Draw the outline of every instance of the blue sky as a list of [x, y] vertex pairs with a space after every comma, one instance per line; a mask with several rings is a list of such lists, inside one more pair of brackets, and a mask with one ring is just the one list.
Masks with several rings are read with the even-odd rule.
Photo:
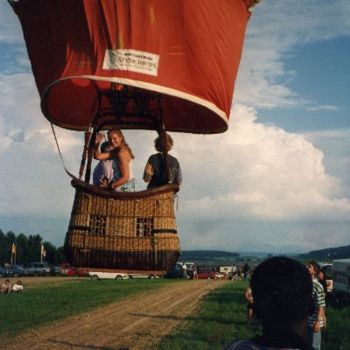
[[[235, 92], [229, 130], [224, 134], [207, 136], [172, 133], [175, 141], [174, 153], [181, 162], [184, 181], [179, 197], [177, 219], [182, 249], [264, 250], [274, 252], [304, 251], [350, 244], [350, 13], [350, 2], [346, 0], [282, 0], [262, 0], [254, 10], [249, 24]], [[73, 200], [74, 193], [60, 163], [48, 122], [41, 114], [36, 90], [18, 21], [6, 2], [0, 2], [0, 133], [2, 140], [0, 147], [0, 229], [29, 234], [38, 233], [58, 246], [63, 244]], [[136, 173], [139, 188], [144, 188], [141, 178], [143, 166], [153, 149], [152, 143], [155, 133], [147, 131], [127, 131], [126, 136], [136, 156]], [[57, 130], [66, 165], [76, 174], [81, 153], [82, 135], [64, 130]]]
[[296, 73], [288, 85], [292, 91], [316, 104], [320, 101], [329, 108], [310, 110], [304, 110], [303, 106], [299, 109], [299, 113], [295, 113], [295, 109], [285, 110], [282, 111], [277, 108], [273, 111], [261, 111], [259, 120], [266, 122], [278, 122], [278, 125], [290, 131], [299, 132], [309, 130], [341, 128], [349, 128], [350, 124], [349, 111], [349, 104], [350, 86], [349, 79], [345, 78], [350, 76], [350, 67], [349, 63], [350, 53], [350, 37], [340, 37], [340, 38], [313, 43], [306, 46], [296, 47], [291, 56], [286, 58], [285, 62], [286, 70]]

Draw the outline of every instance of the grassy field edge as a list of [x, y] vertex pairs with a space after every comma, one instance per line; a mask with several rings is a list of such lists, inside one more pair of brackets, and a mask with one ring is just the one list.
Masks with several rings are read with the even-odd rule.
[[[229, 282], [225, 285], [214, 290], [205, 297], [201, 303], [197, 313], [185, 318], [173, 332], [161, 340], [157, 347], [157, 350], [223, 350], [234, 340], [238, 339], [249, 338], [261, 333], [261, 326], [256, 322], [253, 326], [249, 326], [246, 320], [247, 304], [244, 298], [244, 290], [248, 283], [243, 281]], [[329, 304], [326, 309], [327, 319], [327, 326], [322, 335], [322, 348], [329, 350], [350, 350], [350, 309], [349, 305], [335, 305]]]
[[152, 291], [175, 282], [170, 280], [125, 280], [121, 281], [107, 280], [93, 281], [89, 279], [63, 281], [59, 283], [50, 284], [49, 280], [45, 283], [31, 286], [20, 293], [0, 294], [0, 339], [9, 336], [13, 337], [27, 330], [32, 329], [90, 311], [108, 304], [117, 302], [137, 294]]

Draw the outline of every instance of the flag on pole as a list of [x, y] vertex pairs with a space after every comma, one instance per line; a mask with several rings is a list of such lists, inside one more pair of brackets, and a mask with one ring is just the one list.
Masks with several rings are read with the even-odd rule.
[[16, 246], [14, 242], [12, 244], [11, 250], [11, 254], [10, 263], [12, 264], [16, 263]]
[[41, 243], [41, 255], [42, 259], [44, 257], [46, 257], [46, 251], [44, 247], [43, 243]]

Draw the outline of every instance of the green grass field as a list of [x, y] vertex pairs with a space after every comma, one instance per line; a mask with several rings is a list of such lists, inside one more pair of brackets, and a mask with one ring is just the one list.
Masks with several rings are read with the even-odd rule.
[[323, 349], [328, 350], [350, 350], [350, 305], [344, 305], [330, 306], [330, 305], [326, 308], [327, 322], [327, 326], [324, 332], [324, 336]]
[[9, 335], [15, 335], [22, 331], [55, 321], [63, 319], [70, 316], [85, 312], [107, 304], [118, 301], [134, 294], [153, 290], [173, 281], [167, 280], [125, 280], [121, 281], [109, 280], [94, 281], [87, 279], [72, 280], [58, 284], [42, 284], [30, 288], [26, 288], [25, 292], [14, 294], [0, 294], [0, 338]]
[[261, 330], [259, 325], [251, 327], [247, 327], [246, 316], [246, 303], [243, 297], [244, 288], [248, 285], [244, 282], [239, 282], [229, 283], [223, 287], [215, 290], [206, 297], [197, 315], [188, 318], [185, 324], [181, 324], [181, 329], [163, 338], [157, 350], [184, 350], [188, 349], [193, 350], [199, 349], [204, 350], [209, 349], [214, 350], [218, 349], [222, 350], [229, 344], [231, 339], [251, 337]]
[[[197, 315], [190, 318], [187, 321], [179, 330], [165, 337], [159, 345], [158, 350], [207, 350], [224, 349], [233, 339], [248, 338], [260, 333], [262, 328], [258, 325], [248, 326], [246, 322], [246, 304], [243, 294], [244, 290], [247, 285], [247, 282], [236, 282], [215, 290], [206, 297]], [[323, 334], [322, 348], [326, 350], [350, 350], [350, 306], [333, 306], [329, 305], [326, 310], [327, 318], [328, 322], [327, 327]]]
[[[122, 281], [106, 280], [98, 282], [84, 279], [56, 284], [38, 285], [27, 289], [24, 293], [4, 295], [0, 295], [0, 343], [3, 336], [15, 335], [27, 329], [36, 327], [77, 314], [85, 312], [122, 299], [140, 292], [147, 292], [171, 283], [176, 283], [176, 281], [168, 280], [128, 280]], [[187, 317], [173, 333], [163, 338], [159, 345], [157, 350], [187, 350], [224, 349], [232, 339], [251, 337], [262, 331], [259, 325], [249, 327], [246, 322], [246, 303], [243, 296], [243, 291], [246, 286], [246, 282], [229, 282], [223, 287], [215, 290], [205, 297], [197, 314]], [[350, 306], [327, 306], [327, 312], [328, 325], [323, 337], [323, 350], [350, 350]]]

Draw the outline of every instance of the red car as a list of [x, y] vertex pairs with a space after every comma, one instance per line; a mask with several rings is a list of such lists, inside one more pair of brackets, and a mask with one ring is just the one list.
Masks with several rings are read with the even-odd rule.
[[84, 268], [74, 267], [72, 266], [67, 263], [64, 263], [60, 265], [62, 272], [62, 274], [72, 277], [72, 276], [79, 277], [88, 277], [89, 275], [89, 274], [88, 270], [82, 269]]
[[217, 274], [217, 272], [213, 271], [202, 271], [204, 272], [200, 272], [197, 274], [197, 278], [200, 279], [218, 279]]
[[88, 270], [87, 270], [80, 268], [73, 267], [67, 271], [67, 275], [69, 276], [82, 277], [89, 277], [89, 273]]

